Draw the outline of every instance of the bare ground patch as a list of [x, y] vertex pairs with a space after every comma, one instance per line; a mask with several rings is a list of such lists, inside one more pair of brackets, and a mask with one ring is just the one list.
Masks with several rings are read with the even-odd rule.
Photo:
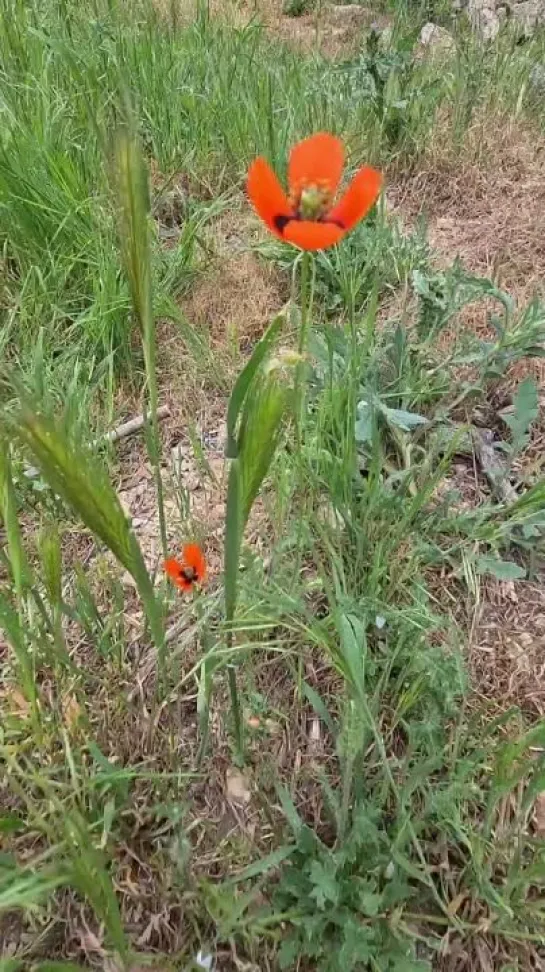
[[[421, 168], [396, 182], [390, 193], [397, 209], [410, 222], [423, 214], [427, 218], [432, 251], [439, 266], [449, 266], [458, 257], [469, 271], [493, 279], [514, 298], [518, 313], [536, 295], [545, 296], [545, 182], [543, 178], [545, 147], [544, 138], [520, 122], [490, 116], [477, 120], [468, 135], [462, 156], [454, 162], [438, 144], [432, 145]], [[545, 710], [545, 595], [541, 577], [533, 581], [500, 582], [487, 579], [481, 591], [481, 600], [469, 638], [469, 668], [476, 695], [504, 712], [512, 705], [519, 706], [530, 720], [543, 717]], [[453, 325], [439, 338], [446, 348], [454, 348], [463, 328], [487, 340], [493, 336], [489, 313], [498, 311], [493, 301], [481, 301], [464, 309]], [[535, 377], [542, 393], [545, 385], [545, 367], [541, 359], [526, 359], [511, 367], [496, 389], [494, 400], [497, 409], [509, 405], [514, 387], [526, 374]], [[541, 474], [543, 418], [534, 427], [529, 445], [515, 463], [514, 475], [532, 482]], [[470, 488], [473, 477], [468, 467], [460, 485], [463, 496], [475, 491]], [[480, 487], [469, 505], [480, 505]], [[470, 967], [453, 961], [444, 968]], [[444, 129], [437, 132], [444, 138]]]
[[191, 325], [207, 330], [219, 354], [227, 352], [235, 346], [245, 351], [260, 337], [274, 314], [280, 310], [289, 295], [286, 280], [277, 269], [259, 258], [249, 248], [251, 214], [230, 211], [214, 222], [206, 236], [210, 245], [210, 260], [205, 272], [196, 283], [187, 299], [183, 300], [183, 309]]
[[422, 214], [428, 219], [430, 241], [440, 264], [450, 264], [457, 256], [473, 272], [492, 277], [522, 304], [538, 291], [542, 293], [545, 276], [545, 182], [543, 178], [545, 159], [545, 142], [542, 136], [520, 123], [498, 117], [488, 117], [477, 122], [468, 134], [460, 158], [452, 161], [437, 145], [432, 145], [425, 161], [419, 170], [399, 179], [391, 194], [400, 210], [412, 220]]
[[487, 700], [496, 700], [501, 711], [507, 710], [510, 705], [517, 705], [531, 718], [542, 718], [545, 714], [545, 597], [544, 578], [540, 576], [533, 581], [502, 582], [487, 580], [483, 600], [475, 628], [470, 660], [473, 682], [478, 693]]

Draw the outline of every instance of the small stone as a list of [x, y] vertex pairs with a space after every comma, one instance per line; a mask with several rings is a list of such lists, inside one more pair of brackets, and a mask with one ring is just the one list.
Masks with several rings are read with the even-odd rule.
[[251, 798], [251, 792], [247, 776], [240, 770], [235, 767], [229, 767], [226, 772], [226, 790], [228, 799], [235, 803], [246, 807], [250, 802]]
[[545, 837], [545, 790], [536, 797], [533, 810], [533, 816], [535, 831], [536, 835], [540, 838]]
[[390, 26], [386, 26], [380, 32], [378, 42], [379, 49], [383, 52], [389, 51], [392, 46], [393, 34], [393, 28]]
[[545, 24], [545, 0], [523, 0], [523, 2], [515, 3], [512, 8], [512, 19], [519, 27], [523, 36], [528, 37], [532, 36], [536, 28]]
[[496, 12], [495, 7], [494, 0], [469, 0], [468, 7], [468, 14], [471, 25], [473, 29], [485, 43], [489, 42], [497, 37], [500, 27], [500, 20]]
[[183, 488], [189, 492], [194, 492], [200, 488], [200, 481], [197, 469], [190, 449], [180, 442], [171, 449], [171, 459], [173, 474], [180, 482]]
[[545, 95], [545, 63], [537, 63], [532, 69], [529, 79], [530, 86], [535, 93], [542, 96]]
[[211, 954], [207, 954], [200, 949], [195, 957], [194, 961], [197, 966], [207, 972], [211, 972], [213, 965], [213, 958]]
[[428, 21], [422, 28], [419, 41], [421, 47], [431, 54], [435, 54], [448, 55], [454, 53], [456, 46], [454, 39], [447, 29]]
[[337, 530], [344, 526], [344, 521], [342, 516], [329, 501], [324, 501], [317, 510], [317, 514], [320, 521], [324, 523], [331, 528]]

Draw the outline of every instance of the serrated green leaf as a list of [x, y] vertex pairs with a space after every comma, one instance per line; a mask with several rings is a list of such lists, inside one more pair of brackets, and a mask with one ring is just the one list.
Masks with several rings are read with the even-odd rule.
[[406, 410], [398, 409], [392, 409], [381, 404], [381, 410], [387, 421], [391, 424], [405, 431], [411, 431], [416, 427], [428, 424], [428, 419], [421, 415]]
[[294, 936], [284, 940], [281, 945], [278, 954], [279, 967], [283, 970], [292, 968], [300, 953], [301, 946], [297, 937]]
[[359, 894], [358, 899], [359, 905], [359, 909], [366, 917], [375, 917], [380, 911], [382, 903], [382, 894], [370, 891], [366, 891]]
[[364, 963], [377, 956], [377, 934], [375, 929], [349, 916], [343, 923], [343, 942], [339, 954], [339, 971], [358, 969]]
[[310, 869], [310, 880], [313, 886], [310, 895], [316, 902], [318, 908], [323, 911], [328, 903], [335, 906], [339, 903], [340, 890], [337, 878], [335, 862], [333, 859], [325, 864], [317, 860], [312, 861]]
[[480, 556], [477, 561], [477, 572], [480, 574], [490, 574], [499, 580], [504, 581], [524, 579], [526, 576], [526, 569], [513, 562], [501, 560], [491, 556]]
[[[534, 379], [527, 377], [521, 382], [513, 399], [514, 413], [513, 418], [517, 425], [526, 430], [533, 421], [537, 418], [539, 409], [539, 401], [537, 384]], [[506, 417], [509, 425], [511, 421]]]
[[361, 401], [358, 405], [357, 412], [358, 417], [355, 424], [355, 438], [358, 443], [364, 444], [372, 442], [373, 432], [373, 411], [369, 403], [365, 401]]
[[520, 383], [514, 396], [512, 408], [501, 413], [504, 420], [510, 429], [513, 449], [517, 451], [524, 447], [531, 424], [535, 421], [539, 413], [539, 401], [538, 388], [534, 379], [527, 377]]

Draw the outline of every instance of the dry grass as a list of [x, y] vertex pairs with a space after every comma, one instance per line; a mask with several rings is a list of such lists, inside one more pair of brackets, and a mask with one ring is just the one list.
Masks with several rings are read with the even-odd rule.
[[[439, 143], [449, 144], [442, 127], [438, 125], [436, 142], [430, 146], [421, 168], [406, 178], [401, 177], [393, 187], [392, 195], [401, 213], [412, 220], [423, 213], [428, 218], [430, 241], [440, 264], [449, 264], [458, 256], [471, 271], [494, 278], [523, 305], [536, 292], [542, 292], [545, 275], [545, 184], [542, 173], [545, 160], [545, 139], [520, 122], [489, 115], [475, 122], [465, 141], [462, 156], [454, 161]], [[470, 322], [475, 329], [483, 326], [481, 319]]]
[[[437, 128], [437, 138], [429, 147], [421, 169], [395, 181], [390, 194], [402, 217], [410, 222], [422, 215], [427, 217], [432, 250], [438, 266], [448, 266], [458, 257], [469, 271], [491, 278], [514, 298], [516, 307], [519, 311], [536, 295], [545, 296], [545, 182], [543, 178], [545, 143], [543, 136], [522, 122], [488, 114], [476, 119], [466, 138], [462, 157], [454, 161], [445, 148], [444, 125], [450, 124], [447, 118]], [[446, 351], [455, 347], [464, 328], [486, 340], [494, 337], [495, 333], [490, 323], [490, 314], [498, 312], [498, 305], [492, 300], [481, 301], [466, 307], [439, 339]], [[542, 358], [524, 359], [511, 367], [498, 387], [496, 395], [498, 408], [509, 404], [515, 386], [526, 376], [534, 377], [540, 389], [545, 389], [545, 363]], [[540, 471], [540, 462], [535, 458], [543, 440], [544, 431], [542, 420], [534, 430], [529, 448], [518, 464], [523, 474]]]
[[487, 580], [474, 636], [470, 662], [475, 690], [487, 701], [495, 700], [502, 712], [516, 704], [532, 719], [545, 717], [545, 598], [544, 577], [540, 576], [534, 581], [503, 582]]
[[210, 251], [210, 259], [206, 271], [197, 282], [188, 298], [183, 303], [183, 309], [190, 323], [198, 328], [205, 328], [219, 354], [231, 354], [240, 350], [246, 352], [261, 335], [275, 313], [279, 311], [289, 296], [286, 279], [273, 267], [250, 251], [253, 216], [247, 211], [240, 213], [234, 208], [210, 225], [206, 238]]
[[318, 53], [330, 59], [345, 58], [356, 52], [360, 47], [363, 32], [374, 22], [378, 22], [380, 26], [385, 26], [390, 20], [383, 15], [376, 15], [372, 8], [358, 5], [330, 5], [317, 2], [315, 11], [296, 17], [282, 15], [275, 6], [271, 6], [271, 14], [263, 12], [263, 20], [269, 32], [287, 44], [305, 53]]
[[369, 7], [356, 4], [323, 3], [319, 0], [309, 5], [309, 11], [299, 16], [289, 16], [284, 11], [285, 5], [284, 0], [243, 0], [239, 3], [227, 3], [223, 0], [216, 0], [213, 4], [214, 15], [228, 21], [238, 28], [256, 21], [262, 23], [269, 35], [306, 54], [320, 54], [331, 59], [345, 58], [359, 49], [363, 32], [374, 22], [383, 27], [390, 23], [390, 17]]
[[[383, 26], [390, 24], [390, 18], [367, 7], [356, 4], [328, 4], [317, 0], [312, 10], [296, 17], [287, 15], [284, 11], [284, 1], [280, 0], [209, 0], [207, 7], [211, 16], [240, 30], [257, 21], [262, 24], [269, 35], [302, 52], [309, 53], [319, 53], [329, 58], [346, 57], [358, 49], [362, 33], [373, 21]], [[195, 5], [192, 0], [166, 0], [156, 0], [157, 9], [169, 22], [174, 14], [179, 24], [190, 24], [194, 19]]]

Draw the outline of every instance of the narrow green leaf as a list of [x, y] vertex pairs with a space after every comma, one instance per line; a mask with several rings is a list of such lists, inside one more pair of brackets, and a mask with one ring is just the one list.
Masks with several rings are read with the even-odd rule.
[[346, 665], [348, 674], [354, 688], [359, 696], [363, 698], [365, 694], [365, 667], [366, 643], [365, 628], [361, 620], [353, 615], [340, 614], [338, 625], [340, 640], [341, 653]]
[[117, 898], [105, 855], [96, 847], [87, 822], [76, 810], [70, 814], [63, 816], [64, 825], [66, 829], [67, 841], [72, 850], [70, 858], [71, 882], [87, 897], [97, 916], [104, 924], [111, 943], [122, 957], [126, 957], [128, 953], [128, 943], [124, 930]]
[[60, 871], [50, 874], [42, 874], [31, 872], [21, 872], [14, 874], [6, 875], [6, 880], [0, 884], [0, 912], [23, 908], [27, 909], [36, 906], [46, 897], [59, 887], [68, 884], [69, 877], [67, 872]]
[[298, 361], [297, 356], [287, 361], [279, 357], [257, 372], [245, 399], [238, 437], [238, 452], [240, 467], [242, 518], [242, 528], [246, 525], [252, 507], [267, 473], [280, 440], [284, 417], [291, 403], [293, 394], [292, 375]]
[[30, 576], [30, 572], [23, 544], [17, 513], [17, 504], [12, 475], [10, 450], [8, 445], [3, 439], [0, 443], [0, 512], [5, 526], [9, 564], [15, 589], [20, 597]]
[[6, 814], [1, 816], [0, 817], [0, 833], [6, 834], [18, 832], [25, 829], [25, 825], [23, 820], [13, 814]]
[[322, 699], [312, 686], [311, 686], [304, 680], [302, 684], [303, 693], [314, 710], [320, 719], [324, 722], [333, 738], [335, 738], [337, 731], [333, 720]]
[[148, 216], [150, 209], [148, 175], [139, 142], [132, 132], [123, 129], [117, 133], [115, 144], [115, 182], [120, 208], [120, 237], [123, 261], [130, 286], [133, 306], [143, 335], [149, 337], [154, 325], [151, 278], [151, 262], [149, 248], [149, 237]]
[[295, 838], [298, 839], [304, 828], [304, 823], [297, 810], [289, 792], [284, 785], [278, 783], [277, 788], [278, 796], [285, 816], [293, 832]]
[[0, 972], [17, 972], [22, 967], [24, 963], [21, 959], [11, 958], [0, 958]]
[[27, 701], [32, 708], [37, 715], [37, 692], [34, 674], [34, 658], [31, 648], [27, 642], [27, 633], [23, 628], [18, 614], [4, 594], [0, 591], [0, 628], [4, 633], [7, 641], [14, 654], [18, 668], [18, 677], [20, 686]]
[[49, 523], [41, 532], [38, 541], [38, 547], [42, 569], [41, 574], [51, 605], [56, 607], [60, 606], [62, 599], [62, 565], [61, 544], [57, 524]]
[[225, 883], [232, 885], [238, 884], [244, 881], [267, 874], [272, 870], [276, 869], [295, 852], [295, 847], [282, 846], [244, 868], [241, 872]]
[[238, 451], [236, 436], [236, 426], [240, 411], [253, 379], [258, 369], [270, 351], [284, 325], [284, 314], [279, 314], [272, 322], [267, 330], [255, 347], [250, 358], [240, 373], [231, 392], [227, 413], [227, 433], [226, 456], [230, 458], [236, 458]]

